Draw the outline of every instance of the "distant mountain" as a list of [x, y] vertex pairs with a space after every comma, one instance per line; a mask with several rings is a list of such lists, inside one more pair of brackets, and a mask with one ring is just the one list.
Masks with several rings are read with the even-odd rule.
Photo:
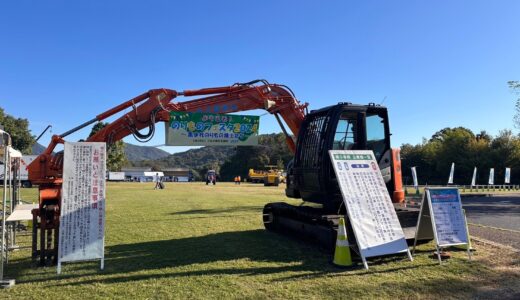
[[146, 146], [141, 146], [125, 143], [125, 153], [128, 160], [133, 162], [135, 161], [152, 160], [156, 160], [167, 157], [171, 154], [160, 149], [154, 147]]
[[132, 161], [132, 165], [141, 167], [146, 166], [160, 168], [186, 167], [193, 169], [201, 169], [213, 165], [220, 165], [232, 155], [235, 153], [235, 147], [223, 146], [207, 146], [201, 148], [188, 150], [188, 151], [171, 154], [169, 156], [158, 159], [152, 160]]
[[200, 169], [204, 167], [209, 165], [216, 164], [220, 165], [232, 155], [236, 152], [235, 147], [223, 146], [207, 146], [202, 148], [196, 149], [191, 149], [187, 151], [173, 154], [168, 157], [160, 159], [156, 162], [160, 163], [165, 164], [169, 166], [176, 167], [176, 166], [183, 167], [187, 167], [195, 169]]
[[280, 133], [278, 134], [267, 134], [259, 135], [259, 146], [240, 146], [236, 147], [224, 146], [207, 146], [178, 153], [175, 153], [163, 158], [152, 160], [131, 161], [130, 164], [135, 167], [151, 167], [156, 170], [162, 170], [166, 168], [177, 168], [182, 167], [192, 169], [196, 178], [200, 179], [200, 175], [205, 174], [207, 169], [214, 169], [220, 172], [221, 178], [228, 180], [238, 174], [245, 177], [249, 168], [260, 169], [268, 169], [267, 165], [279, 165], [281, 170], [292, 158], [292, 154], [289, 150], [286, 144], [284, 135]]
[[42, 153], [46, 148], [46, 147], [38, 143], [35, 143], [32, 147], [32, 154], [34, 155], [38, 155]]
[[[133, 161], [156, 160], [170, 156], [170, 153], [160, 149], [154, 147], [146, 146], [141, 146], [125, 143], [125, 153], [128, 160], [133, 162]], [[41, 154], [46, 148], [46, 147], [36, 142], [32, 147], [32, 154], [37, 155]]]

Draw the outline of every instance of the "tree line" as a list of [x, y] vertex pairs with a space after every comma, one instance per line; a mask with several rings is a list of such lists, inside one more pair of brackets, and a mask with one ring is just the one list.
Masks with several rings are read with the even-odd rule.
[[[476, 184], [488, 184], [490, 167], [495, 169], [495, 184], [503, 184], [505, 176], [505, 167], [511, 168], [511, 184], [520, 184], [520, 136], [516, 135], [510, 130], [502, 130], [497, 136], [493, 137], [485, 131], [481, 131], [476, 134], [464, 127], [445, 128], [437, 132], [429, 139], [424, 139], [422, 143], [416, 145], [406, 144], [402, 145], [401, 150], [403, 177], [405, 184], [412, 184], [410, 168], [416, 165], [419, 184], [447, 184], [452, 163], [455, 163], [454, 184], [470, 185], [474, 167], [478, 170]], [[516, 97], [513, 121], [514, 127], [520, 130], [520, 81], [508, 81], [508, 85], [511, 91]]]
[[236, 152], [225, 161], [220, 168], [220, 172], [221, 180], [230, 181], [236, 176], [238, 175], [245, 179], [250, 168], [257, 170], [269, 170], [271, 165], [280, 170], [284, 170], [286, 166], [292, 158], [293, 156], [287, 145], [284, 133], [278, 133], [276, 134], [265, 134], [259, 136], [259, 146], [244, 146], [236, 147]]
[[477, 179], [477, 184], [488, 184], [490, 167], [495, 169], [495, 184], [503, 184], [505, 176], [505, 167], [511, 168], [511, 183], [520, 183], [520, 137], [516, 135], [510, 130], [502, 130], [497, 136], [493, 137], [483, 130], [476, 134], [464, 127], [445, 128], [433, 134], [431, 138], [417, 145], [405, 144], [401, 147], [403, 178], [405, 184], [412, 184], [410, 168], [416, 165], [419, 184], [447, 184], [452, 162], [455, 163], [454, 184], [470, 185], [474, 168], [478, 168]]
[[13, 147], [18, 150], [25, 154], [31, 154], [31, 149], [35, 142], [35, 137], [30, 133], [29, 126], [29, 122], [27, 119], [14, 117], [4, 112], [4, 109], [0, 108], [0, 125], [3, 126], [3, 130], [7, 132], [11, 135], [12, 143]]

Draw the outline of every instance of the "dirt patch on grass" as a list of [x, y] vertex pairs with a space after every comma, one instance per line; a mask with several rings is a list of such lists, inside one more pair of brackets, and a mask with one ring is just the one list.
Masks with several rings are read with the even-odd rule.
[[478, 251], [478, 255], [474, 255], [474, 259], [482, 263], [489, 268], [492, 272], [484, 272], [485, 275], [477, 279], [480, 285], [475, 296], [479, 298], [506, 299], [520, 299], [520, 252], [508, 247], [481, 239], [477, 239], [473, 242]]

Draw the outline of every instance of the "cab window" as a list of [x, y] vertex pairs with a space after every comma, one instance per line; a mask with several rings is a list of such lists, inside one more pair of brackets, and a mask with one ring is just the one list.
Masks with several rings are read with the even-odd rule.
[[333, 150], [350, 150], [354, 149], [357, 141], [356, 135], [357, 125], [357, 121], [356, 114], [350, 113], [342, 113], [335, 132], [333, 146]]
[[373, 151], [378, 161], [379, 161], [384, 153], [386, 147], [385, 138], [385, 119], [378, 115], [367, 115], [366, 120], [366, 130], [367, 142], [366, 144], [368, 149]]

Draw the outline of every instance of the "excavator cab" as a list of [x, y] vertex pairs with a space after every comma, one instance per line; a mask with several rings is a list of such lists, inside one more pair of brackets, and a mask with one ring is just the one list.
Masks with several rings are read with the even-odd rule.
[[[287, 180], [286, 195], [292, 198], [300, 198], [305, 202], [310, 202], [315, 204], [294, 206], [284, 202], [270, 203], [264, 206], [263, 219], [266, 229], [282, 233], [290, 233], [304, 239], [309, 239], [330, 250], [334, 249], [338, 221], [346, 212], [339, 186], [330, 159], [328, 150], [373, 150], [391, 197], [396, 202], [402, 201], [404, 194], [401, 189], [400, 160], [398, 152], [390, 148], [390, 134], [387, 108], [376, 104], [356, 105], [345, 102], [307, 113], [299, 131], [294, 159], [287, 167]], [[411, 241], [414, 235], [419, 210], [396, 207], [396, 212], [407, 239]], [[351, 225], [347, 224], [349, 242], [355, 243]]]
[[303, 201], [321, 204], [326, 212], [337, 212], [342, 202], [342, 198], [334, 171], [330, 162], [328, 150], [372, 150], [374, 153], [389, 191], [392, 195], [394, 188], [391, 169], [392, 157], [392, 151], [390, 147], [390, 137], [387, 108], [376, 104], [363, 105], [356, 105], [348, 103], [340, 103], [319, 110], [313, 111], [306, 116], [299, 133], [294, 160], [288, 171], [287, 186], [286, 193], [288, 197], [297, 198], [302, 198]]

